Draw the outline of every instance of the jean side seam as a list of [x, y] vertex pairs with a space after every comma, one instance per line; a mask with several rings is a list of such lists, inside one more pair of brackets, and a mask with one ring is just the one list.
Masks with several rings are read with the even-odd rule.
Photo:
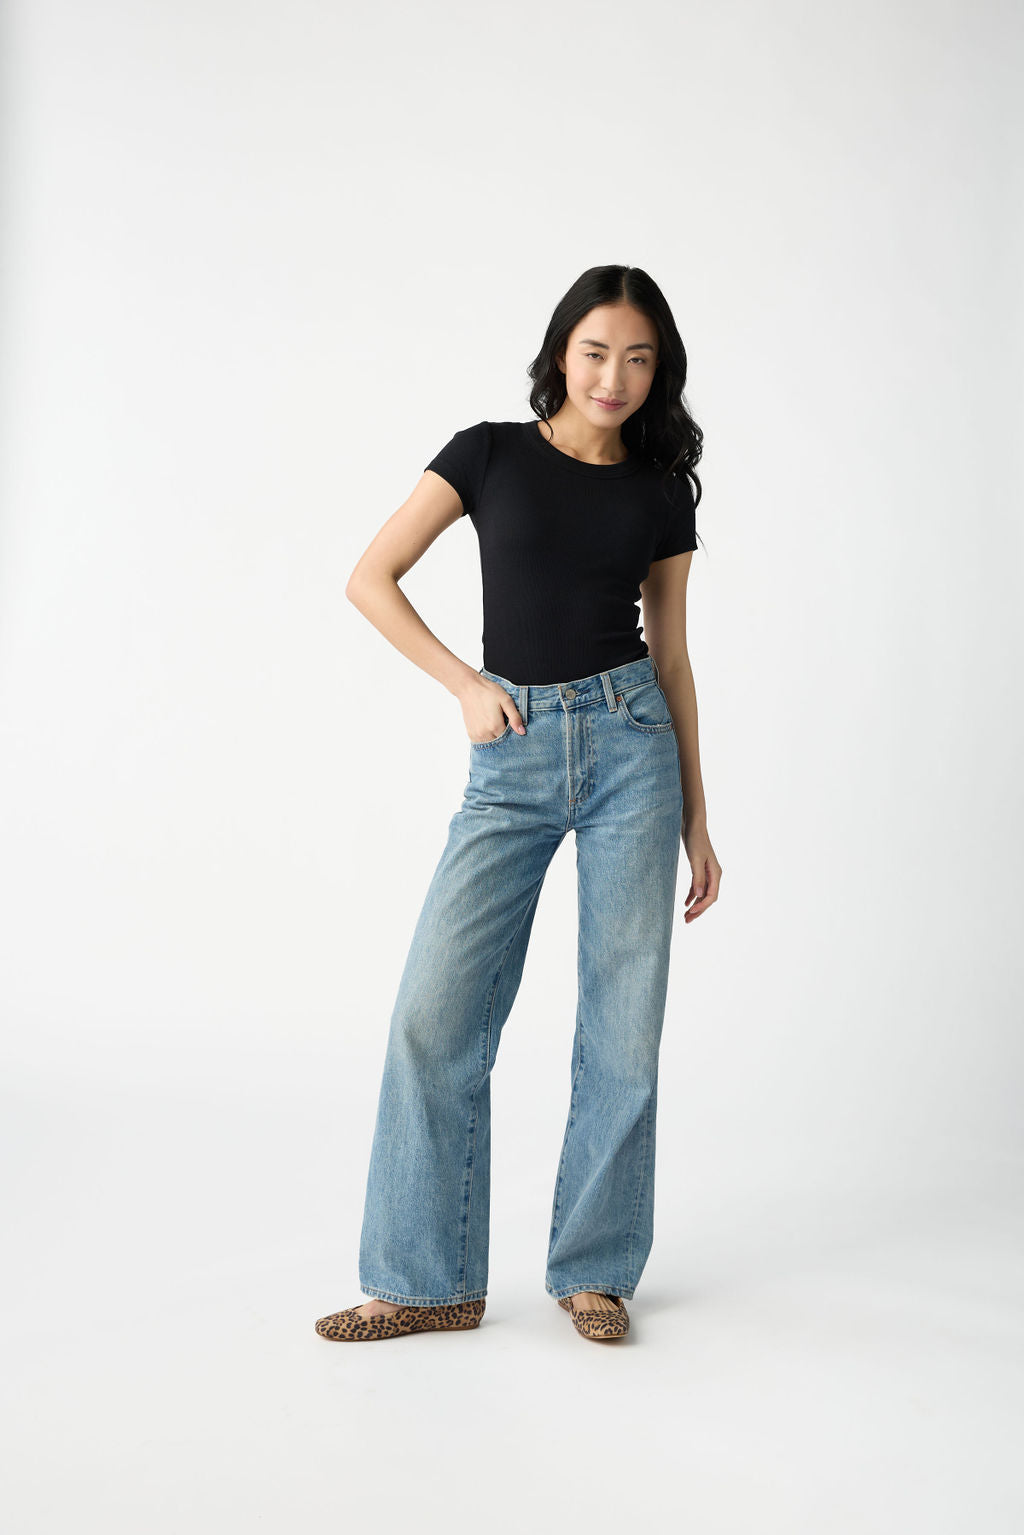
[[558, 1165], [552, 1226], [557, 1230], [562, 1186], [570, 1133], [574, 1123], [574, 1112], [577, 1100], [577, 1083], [584, 1065], [583, 1034], [582, 1020], [578, 1023], [579, 1039], [579, 1056], [571, 1083], [569, 1114]]
[[627, 1267], [629, 1274], [633, 1274], [633, 1251], [635, 1234], [646, 1176], [647, 1151], [655, 1088], [649, 1098], [644, 1117], [643, 1135], [640, 1164], [640, 1173], [627, 1247]]

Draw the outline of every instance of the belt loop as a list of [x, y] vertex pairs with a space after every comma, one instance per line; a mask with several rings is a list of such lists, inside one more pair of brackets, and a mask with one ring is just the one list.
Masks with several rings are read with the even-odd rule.
[[519, 689], [519, 710], [525, 727], [528, 722], [528, 695], [529, 689], [528, 685], [522, 684]]
[[616, 712], [617, 708], [614, 691], [611, 681], [609, 672], [605, 671], [600, 674], [608, 707], [611, 712]]
[[654, 670], [656, 683], [660, 686], [660, 673], [656, 661], [651, 654], [651, 659]]

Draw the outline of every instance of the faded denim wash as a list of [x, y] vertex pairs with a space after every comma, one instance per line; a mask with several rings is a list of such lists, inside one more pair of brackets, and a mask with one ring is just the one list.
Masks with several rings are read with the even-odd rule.
[[367, 1181], [359, 1260], [360, 1288], [368, 1295], [407, 1305], [435, 1305], [483, 1297], [488, 1285], [490, 1165], [490, 1078], [502, 1031], [519, 987], [537, 901], [552, 857], [569, 831], [575, 830], [578, 886], [578, 999], [567, 1123], [554, 1188], [544, 1288], [557, 1299], [586, 1289], [632, 1298], [652, 1247], [658, 1066], [667, 990], [683, 807], [677, 735], [652, 657], [567, 683], [523, 686], [481, 668], [514, 698], [527, 729], [521, 736], [508, 725], [494, 741], [470, 743], [470, 776], [417, 922], [392, 1013]]

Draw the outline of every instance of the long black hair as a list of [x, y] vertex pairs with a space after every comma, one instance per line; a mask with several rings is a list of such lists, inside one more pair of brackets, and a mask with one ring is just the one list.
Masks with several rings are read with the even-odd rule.
[[555, 414], [567, 397], [565, 377], [556, 360], [565, 348], [570, 333], [592, 308], [626, 302], [648, 316], [658, 331], [658, 366], [645, 403], [622, 424], [621, 437], [629, 452], [646, 459], [665, 470], [663, 485], [670, 487], [672, 476], [689, 475], [695, 486], [694, 506], [699, 505], [703, 489], [695, 470], [702, 454], [703, 432], [692, 417], [683, 395], [687, 374], [687, 354], [667, 301], [655, 281], [641, 268], [615, 264], [592, 267], [581, 274], [557, 304], [549, 322], [540, 351], [526, 371], [533, 382], [529, 398], [530, 407], [542, 421]]

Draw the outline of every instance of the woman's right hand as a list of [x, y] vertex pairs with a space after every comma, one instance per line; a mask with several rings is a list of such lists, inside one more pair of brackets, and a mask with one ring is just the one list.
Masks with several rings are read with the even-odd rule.
[[526, 729], [519, 711], [510, 694], [498, 684], [484, 677], [478, 677], [460, 698], [465, 726], [471, 742], [478, 744], [497, 739], [505, 730], [507, 718], [516, 732], [524, 735]]

